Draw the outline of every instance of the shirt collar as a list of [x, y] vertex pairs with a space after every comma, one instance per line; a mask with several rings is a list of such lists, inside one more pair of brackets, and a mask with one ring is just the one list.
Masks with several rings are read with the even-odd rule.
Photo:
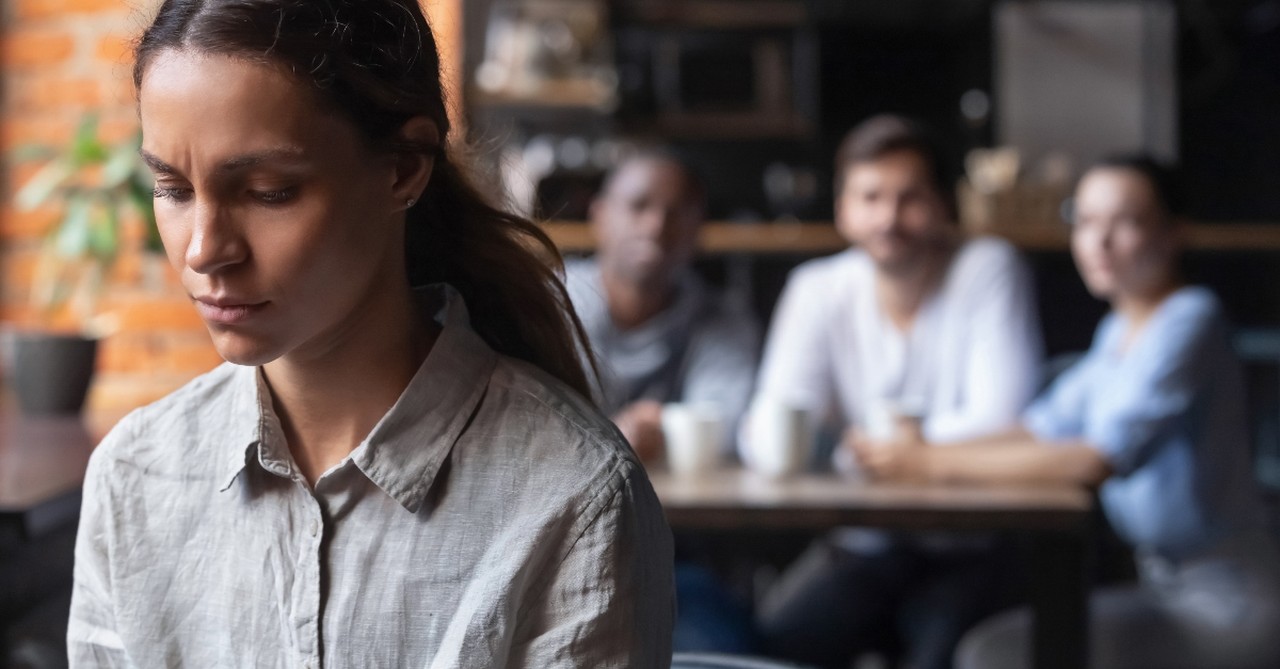
[[446, 459], [475, 412], [486, 390], [498, 356], [471, 327], [467, 308], [463, 299], [453, 287], [441, 284], [422, 289], [423, 297], [443, 306], [434, 318], [442, 328], [429, 354], [399, 399], [352, 454], [351, 459], [375, 484], [409, 511], [416, 513]]
[[228, 443], [230, 447], [227, 451], [226, 458], [219, 471], [220, 491], [225, 491], [230, 487], [248, 463], [259, 459], [260, 446], [280, 432], [272, 426], [278, 426], [266, 385], [259, 368], [236, 365], [231, 372], [229, 410]]
[[[411, 512], [416, 512], [484, 394], [498, 355], [471, 329], [468, 311], [462, 296], [451, 286], [441, 284], [419, 289], [419, 297], [427, 304], [439, 308], [432, 318], [442, 327], [432, 349], [398, 400], [351, 455], [350, 460], [378, 487]], [[270, 393], [258, 367], [237, 367], [233, 372], [230, 412], [233, 418], [226, 463], [219, 476], [226, 491], [249, 462], [257, 462], [264, 470], [286, 478], [291, 477], [293, 468], [278, 420], [272, 407]]]

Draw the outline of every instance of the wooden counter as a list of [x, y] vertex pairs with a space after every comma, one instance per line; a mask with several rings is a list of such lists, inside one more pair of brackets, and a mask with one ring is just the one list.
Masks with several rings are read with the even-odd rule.
[[981, 487], [869, 483], [835, 475], [808, 475], [774, 479], [743, 470], [723, 470], [686, 478], [655, 471], [649, 475], [673, 527], [683, 529], [732, 529], [823, 530], [848, 525], [909, 529], [1002, 531], [1015, 530], [1079, 532], [1088, 524], [1093, 507], [1092, 495], [1076, 486]]

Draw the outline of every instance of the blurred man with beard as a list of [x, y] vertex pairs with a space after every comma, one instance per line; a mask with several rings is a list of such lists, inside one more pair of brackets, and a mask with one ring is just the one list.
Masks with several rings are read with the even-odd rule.
[[[1029, 274], [1009, 244], [992, 238], [964, 239], [956, 225], [951, 172], [928, 132], [909, 119], [881, 115], [859, 125], [844, 140], [836, 156], [836, 226], [854, 248], [833, 256], [806, 263], [794, 270], [775, 310], [754, 399], [738, 445], [748, 467], [778, 460], [752, 423], [778, 405], [806, 411], [830, 433], [842, 434], [833, 459], [837, 470], [856, 469], [855, 448], [882, 442], [908, 443], [923, 448], [1000, 432], [1015, 425], [1038, 380], [1041, 345]], [[763, 600], [758, 621], [772, 652], [821, 666], [844, 667], [862, 652], [883, 648], [902, 653], [905, 667], [947, 667], [961, 633], [1000, 602], [1004, 553], [991, 539], [894, 534], [854, 529], [838, 531], [816, 544], [789, 569]]]

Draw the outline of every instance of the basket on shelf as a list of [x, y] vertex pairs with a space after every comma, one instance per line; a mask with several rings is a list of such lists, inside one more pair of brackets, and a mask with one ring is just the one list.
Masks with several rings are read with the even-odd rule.
[[1063, 232], [1062, 206], [1069, 193], [1066, 187], [1058, 185], [1019, 183], [1010, 187], [992, 191], [982, 191], [976, 188], [967, 180], [962, 180], [957, 191], [960, 218], [965, 229], [971, 233], [994, 234], [1016, 234], [1036, 230]]

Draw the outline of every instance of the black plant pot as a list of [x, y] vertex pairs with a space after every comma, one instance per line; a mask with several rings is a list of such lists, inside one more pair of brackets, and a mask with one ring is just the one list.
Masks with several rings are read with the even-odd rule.
[[67, 414], [79, 413], [83, 407], [95, 369], [98, 340], [78, 336], [33, 332], [16, 332], [11, 335], [11, 358], [8, 367], [10, 385], [23, 412], [30, 415]]

